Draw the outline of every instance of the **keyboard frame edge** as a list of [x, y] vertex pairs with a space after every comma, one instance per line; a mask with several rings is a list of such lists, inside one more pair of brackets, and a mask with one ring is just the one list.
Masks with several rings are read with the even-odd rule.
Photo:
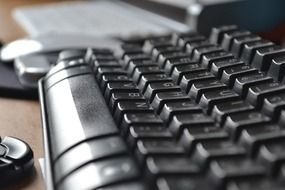
[[44, 153], [44, 171], [42, 171], [43, 175], [43, 178], [46, 190], [53, 190], [55, 189], [54, 184], [54, 179], [52, 170], [51, 159], [51, 153], [49, 141], [49, 130], [48, 132], [49, 126], [48, 121], [48, 117], [46, 109], [45, 91], [44, 87], [45, 81], [44, 83], [44, 78], [43, 78], [39, 80], [38, 85], [38, 89], [40, 105], [41, 124], [42, 128], [43, 139]]

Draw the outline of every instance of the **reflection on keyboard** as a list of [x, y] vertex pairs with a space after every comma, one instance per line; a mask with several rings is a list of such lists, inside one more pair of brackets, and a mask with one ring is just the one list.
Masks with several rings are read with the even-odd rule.
[[190, 33], [153, 37], [122, 45], [121, 52], [104, 49], [90, 49], [86, 52], [67, 50], [61, 53], [57, 64], [40, 83], [41, 100], [44, 129], [46, 140], [46, 163], [50, 189], [69, 190], [85, 190], [89, 189], [112, 190], [273, 190], [284, 190], [285, 168], [285, 86], [283, 81], [285, 70], [285, 49], [259, 37], [246, 30], [241, 30], [234, 26], [224, 26], [213, 29], [209, 39], [196, 33]]

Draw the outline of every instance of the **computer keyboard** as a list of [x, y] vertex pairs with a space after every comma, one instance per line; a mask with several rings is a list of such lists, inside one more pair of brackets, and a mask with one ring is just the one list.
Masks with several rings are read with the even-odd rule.
[[89, 189], [112, 190], [267, 190], [284, 190], [285, 168], [285, 87], [284, 83], [285, 57], [285, 49], [246, 30], [240, 29], [236, 26], [221, 26], [213, 29], [209, 38], [193, 32], [152, 37], [124, 43], [119, 50], [103, 49], [89, 49], [85, 51], [67, 50], [60, 53], [57, 63], [40, 82], [40, 92], [45, 148], [46, 178], [46, 188], [52, 190], [85, 190]]

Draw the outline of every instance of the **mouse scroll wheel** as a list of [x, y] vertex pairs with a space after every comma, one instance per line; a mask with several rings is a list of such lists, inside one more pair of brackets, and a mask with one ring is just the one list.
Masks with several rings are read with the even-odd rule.
[[5, 155], [7, 150], [6, 147], [0, 144], [0, 157], [4, 156]]

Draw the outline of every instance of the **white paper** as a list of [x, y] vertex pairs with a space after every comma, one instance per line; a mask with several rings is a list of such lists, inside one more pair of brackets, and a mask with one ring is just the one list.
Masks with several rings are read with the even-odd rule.
[[138, 8], [119, 1], [105, 1], [71, 2], [58, 3], [16, 8], [13, 13], [14, 17], [30, 35], [35, 36], [50, 33], [90, 35], [99, 36], [117, 36], [142, 35], [150, 33], [158, 34], [173, 31], [185, 31], [190, 29], [186, 25]]

